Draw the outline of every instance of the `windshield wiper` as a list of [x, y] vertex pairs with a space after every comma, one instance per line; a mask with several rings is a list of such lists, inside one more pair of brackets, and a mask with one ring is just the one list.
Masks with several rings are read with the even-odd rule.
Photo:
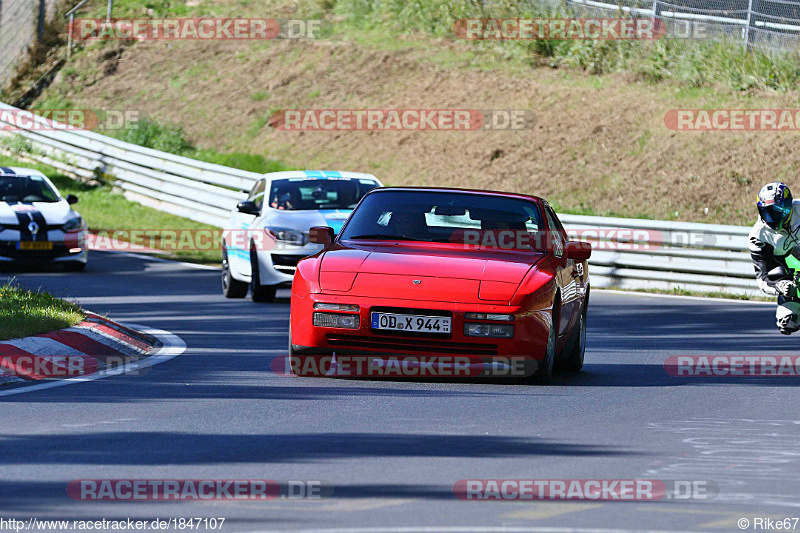
[[348, 237], [348, 239], [356, 240], [361, 239], [391, 240], [421, 241], [423, 239], [417, 239], [400, 235], [374, 234], [365, 234], [351, 237]]

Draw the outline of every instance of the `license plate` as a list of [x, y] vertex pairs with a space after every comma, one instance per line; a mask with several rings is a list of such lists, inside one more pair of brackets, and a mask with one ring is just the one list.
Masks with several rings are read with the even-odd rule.
[[18, 243], [18, 250], [52, 250], [53, 246], [53, 243], [48, 241], [23, 241]]
[[371, 315], [372, 328], [383, 330], [403, 331], [448, 334], [451, 332], [451, 318], [447, 317], [441, 317], [373, 312]]

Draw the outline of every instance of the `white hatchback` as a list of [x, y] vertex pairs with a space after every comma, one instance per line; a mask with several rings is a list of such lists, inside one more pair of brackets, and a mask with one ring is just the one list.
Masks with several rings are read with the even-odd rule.
[[80, 214], [71, 207], [79, 200], [73, 195], [62, 196], [50, 180], [42, 173], [34, 169], [11, 167], [0, 167], [0, 263], [14, 263], [36, 265], [61, 264], [65, 269], [74, 271], [83, 270], [88, 260], [87, 227]]
[[252, 300], [260, 302], [272, 302], [279, 287], [290, 286], [299, 260], [322, 249], [322, 245], [310, 243], [308, 238], [309, 228], [316, 226], [329, 226], [337, 233], [365, 193], [383, 185], [374, 175], [356, 172], [307, 170], [269, 173], [256, 182], [245, 201], [239, 203], [231, 215], [228, 235], [222, 242], [222, 292], [228, 298], [243, 298], [250, 287]]

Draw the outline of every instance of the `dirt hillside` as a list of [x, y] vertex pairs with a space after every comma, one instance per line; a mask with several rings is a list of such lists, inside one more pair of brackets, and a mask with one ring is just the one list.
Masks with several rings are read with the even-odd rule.
[[[200, 147], [262, 154], [301, 167], [370, 171], [389, 184], [431, 184], [511, 190], [542, 195], [567, 210], [749, 225], [754, 217], [753, 200], [762, 182], [779, 178], [800, 189], [796, 173], [800, 159], [800, 140], [797, 133], [755, 132], [677, 132], [665, 127], [664, 116], [670, 109], [719, 107], [742, 108], [797, 108], [797, 95], [773, 93], [744, 95], [641, 82], [624, 75], [592, 76], [579, 71], [533, 66], [525, 70], [473, 68], [467, 63], [429, 61], [430, 51], [416, 48], [386, 50], [345, 42], [280, 40], [266, 43], [238, 42], [142, 42], [116, 50], [105, 48], [83, 53], [42, 97], [60, 95], [82, 108], [141, 110], [160, 123], [182, 124], [189, 138]], [[522, 131], [420, 132], [289, 132], [270, 127], [269, 118], [274, 109], [412, 109], [528, 109], [536, 115], [534, 128]], [[441, 49], [464, 45], [442, 42]]]

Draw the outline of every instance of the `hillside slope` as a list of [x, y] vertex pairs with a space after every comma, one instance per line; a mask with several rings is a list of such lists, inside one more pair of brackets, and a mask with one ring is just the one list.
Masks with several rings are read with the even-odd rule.
[[[477, 63], [467, 43], [416, 37], [383, 43], [373, 39], [242, 41], [148, 41], [122, 47], [117, 44], [88, 47], [57, 79], [38, 104], [55, 107], [66, 102], [78, 108], [140, 110], [159, 123], [182, 125], [189, 139], [199, 147], [259, 154], [300, 167], [345, 169], [372, 172], [391, 185], [447, 185], [511, 190], [542, 195], [568, 211], [749, 225], [754, 217], [753, 199], [762, 183], [779, 178], [793, 185], [800, 160], [800, 141], [796, 133], [756, 132], [675, 132], [665, 126], [664, 115], [673, 108], [798, 108], [794, 92], [733, 92], [722, 89], [692, 89], [674, 82], [650, 83], [625, 74], [589, 75], [580, 70], [503, 62], [502, 58]], [[522, 131], [424, 132], [288, 132], [269, 127], [272, 111], [287, 108], [342, 109], [411, 108], [530, 109], [537, 115], [534, 128]]]

